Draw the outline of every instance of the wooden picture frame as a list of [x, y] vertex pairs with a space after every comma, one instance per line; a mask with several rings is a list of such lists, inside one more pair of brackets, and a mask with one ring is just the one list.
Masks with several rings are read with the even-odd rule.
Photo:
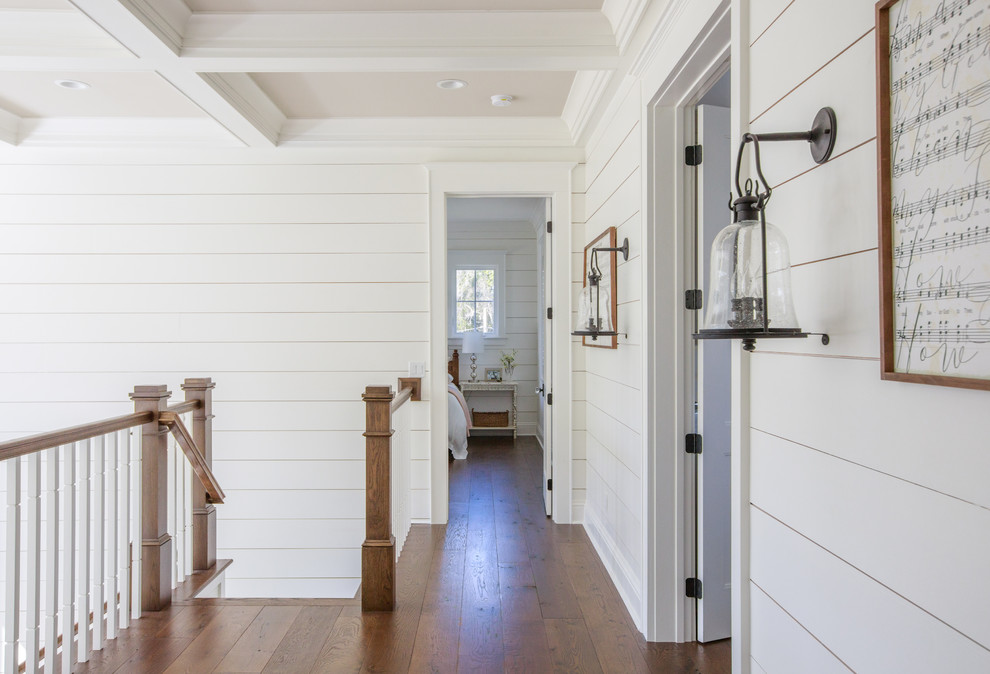
[[[617, 326], [617, 295], [616, 290], [617, 256], [616, 252], [599, 252], [597, 256], [598, 266], [602, 274], [600, 285], [601, 291], [608, 290], [609, 306], [603, 310], [610, 311], [612, 326]], [[612, 226], [589, 243], [584, 250], [584, 272], [583, 287], [587, 287], [591, 261], [591, 252], [593, 248], [616, 248], [617, 232], [616, 227]], [[583, 346], [611, 349], [616, 349], [618, 345], [618, 336], [600, 336], [596, 341], [587, 336], [583, 336], [582, 341]]]
[[986, 132], [990, 111], [990, 98], [985, 93], [990, 82], [982, 52], [990, 24], [990, 13], [983, 2], [924, 0], [882, 0], [875, 5], [876, 27], [881, 376], [885, 380], [990, 390], [990, 162], [979, 162], [990, 150], [990, 132]]
[[503, 379], [502, 372], [502, 368], [498, 367], [493, 368], [485, 368], [484, 381], [489, 382], [496, 382], [500, 383]]

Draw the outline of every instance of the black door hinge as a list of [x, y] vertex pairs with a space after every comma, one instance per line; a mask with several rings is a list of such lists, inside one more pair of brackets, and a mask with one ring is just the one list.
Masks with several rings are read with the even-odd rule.
[[547, 405], [552, 405], [553, 403], [553, 398], [552, 393], [548, 393], [547, 396]]
[[702, 145], [696, 145], [686, 146], [685, 151], [685, 163], [689, 166], [696, 166], [702, 164]]
[[553, 318], [553, 312], [552, 307], [548, 307], [547, 310], [547, 319], [550, 320]]
[[548, 491], [552, 491], [552, 478], [548, 478], [550, 479], [547, 479], [547, 489]]
[[702, 599], [702, 583], [700, 579], [696, 578], [686, 578], [686, 596], [690, 598]]
[[692, 289], [685, 292], [685, 301], [686, 309], [691, 310], [697, 310], [702, 308], [703, 302], [703, 291], [699, 289]]
[[686, 442], [685, 449], [686, 453], [693, 454], [702, 454], [702, 437], [700, 434], [692, 433], [685, 436]]
[[547, 221], [546, 226], [546, 232], [548, 233], [552, 233], [552, 221]]

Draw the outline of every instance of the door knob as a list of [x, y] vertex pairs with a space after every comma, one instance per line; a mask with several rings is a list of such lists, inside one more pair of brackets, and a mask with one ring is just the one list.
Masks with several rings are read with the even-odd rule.
[[541, 386], [535, 390], [535, 393], [539, 395], [543, 395], [545, 390], [545, 386], [541, 384]]

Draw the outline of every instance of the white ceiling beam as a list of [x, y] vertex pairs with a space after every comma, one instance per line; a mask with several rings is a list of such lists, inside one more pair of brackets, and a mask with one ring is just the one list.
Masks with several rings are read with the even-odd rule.
[[156, 71], [188, 98], [245, 145], [260, 147], [272, 147], [277, 141], [278, 115], [266, 119], [264, 111], [276, 108], [272, 103], [266, 106], [256, 101], [257, 91], [239, 92], [239, 84], [216, 78], [208, 79], [181, 63], [177, 55], [182, 38], [180, 33], [183, 14], [179, 5], [186, 7], [180, 0], [155, 0], [154, 4], [147, 0], [71, 0], [76, 7], [115, 38], [125, 47], [143, 60], [154, 62]]
[[386, 48], [531, 47], [543, 48], [584, 46], [615, 47], [615, 41], [609, 21], [599, 12], [579, 11], [564, 12], [512, 11], [486, 12], [374, 12], [275, 13], [196, 13], [188, 20], [182, 44], [183, 56], [240, 56], [247, 52], [262, 49], [274, 56], [319, 56], [322, 51], [344, 48]]
[[22, 131], [20, 145], [24, 147], [69, 147], [92, 148], [121, 147], [126, 148], [151, 147], [242, 147], [231, 136], [207, 118], [103, 118], [24, 118], [21, 123]]
[[20, 137], [22, 119], [18, 116], [4, 109], [0, 108], [0, 142], [12, 145], [17, 145]]

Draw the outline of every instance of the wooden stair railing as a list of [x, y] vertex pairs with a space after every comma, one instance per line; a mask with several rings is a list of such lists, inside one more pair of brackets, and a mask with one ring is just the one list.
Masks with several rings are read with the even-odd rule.
[[399, 378], [399, 394], [393, 392], [391, 386], [367, 386], [362, 398], [366, 405], [366, 429], [363, 435], [366, 439], [366, 539], [362, 547], [362, 567], [361, 598], [363, 611], [393, 611], [395, 606], [395, 582], [396, 554], [392, 523], [392, 427], [392, 415], [408, 400], [421, 401], [421, 378]]
[[[166, 386], [137, 386], [130, 395], [136, 412], [105, 420], [0, 443], [0, 458], [6, 470], [6, 579], [2, 672], [38, 671], [42, 657], [45, 671], [55, 671], [54, 657], [43, 657], [61, 649], [61, 672], [71, 671], [74, 661], [87, 662], [91, 650], [96, 650], [146, 611], [158, 611], [171, 603], [173, 558], [172, 538], [168, 531], [168, 489], [167, 452], [170, 429], [201, 483], [191, 490], [193, 515], [192, 546], [193, 570], [207, 570], [216, 564], [216, 517], [213, 503], [222, 503], [224, 496], [211, 470], [212, 390], [215, 384], [208, 378], [189, 378], [184, 381], [185, 401], [167, 407], [170, 392]], [[26, 596], [20, 597], [21, 551], [26, 552]], [[93, 616], [83, 630], [75, 621], [76, 616]], [[179, 416], [191, 413], [191, 433]], [[22, 462], [27, 466], [27, 485], [22, 484]], [[27, 511], [27, 528], [21, 527], [21, 513]], [[42, 454], [45, 458], [44, 487], [42, 492]], [[47, 577], [42, 592], [41, 565]], [[47, 510], [44, 522], [40, 517], [43, 502]], [[26, 662], [19, 661], [19, 653], [26, 653]], [[44, 595], [44, 617], [40, 600]]]

